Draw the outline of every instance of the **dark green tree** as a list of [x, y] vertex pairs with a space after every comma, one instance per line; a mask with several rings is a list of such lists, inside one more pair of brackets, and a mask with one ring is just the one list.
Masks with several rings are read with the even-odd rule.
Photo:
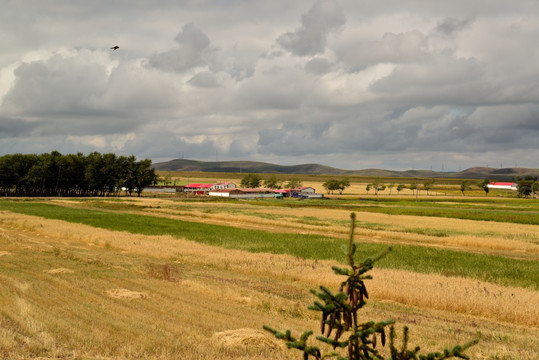
[[403, 184], [399, 184], [396, 189], [399, 193], [404, 189], [407, 187]]
[[333, 194], [333, 192], [339, 190], [340, 188], [340, 181], [336, 179], [330, 179], [325, 182], [324, 182], [322, 186], [325, 188], [327, 193], [330, 194], [330, 193]]
[[537, 178], [528, 175], [523, 178], [519, 177], [516, 178], [517, 188], [518, 192], [518, 196], [521, 197], [527, 198], [528, 197], [537, 190], [537, 185], [535, 185], [537, 182]]
[[59, 152], [55, 151], [49, 154], [47, 152], [37, 156], [37, 160], [29, 170], [27, 175], [29, 181], [32, 185], [32, 194], [38, 196], [47, 196], [56, 195], [54, 189], [57, 188], [59, 177], [58, 161], [61, 156]]
[[135, 182], [136, 192], [139, 197], [146, 186], [153, 185], [157, 182], [158, 178], [155, 172], [155, 169], [151, 168], [151, 159], [146, 159], [141, 161], [140, 161], [135, 164]]
[[350, 182], [348, 178], [345, 178], [339, 181], [338, 182], [338, 186], [339, 194], [342, 195], [343, 191], [348, 187], [350, 187]]
[[300, 188], [303, 184], [302, 180], [298, 178], [292, 178], [285, 186], [285, 188], [290, 189], [296, 189]]
[[281, 185], [282, 181], [278, 179], [275, 175], [271, 175], [268, 179], [264, 180], [264, 186], [271, 189], [281, 189]]
[[58, 186], [58, 195], [63, 196], [78, 196], [85, 195], [87, 190], [87, 185], [85, 181], [85, 171], [86, 165], [84, 156], [81, 152], [77, 154], [70, 154], [62, 156], [58, 161], [59, 173], [60, 174]]
[[317, 359], [337, 358], [339, 360], [352, 360], [385, 359], [377, 349], [378, 337], [383, 348], [386, 344], [386, 338], [389, 334], [389, 350], [391, 357], [387, 360], [439, 360], [454, 357], [469, 359], [463, 352], [472, 345], [476, 344], [478, 340], [471, 341], [462, 346], [456, 346], [452, 349], [447, 349], [442, 352], [436, 352], [423, 355], [419, 354], [420, 348], [416, 347], [412, 350], [408, 350], [408, 328], [404, 326], [402, 344], [399, 350], [394, 342], [397, 338], [394, 327], [395, 321], [390, 319], [379, 322], [372, 321], [360, 322], [358, 313], [364, 307], [369, 296], [364, 281], [373, 278], [367, 272], [373, 268], [374, 264], [389, 252], [390, 248], [373, 257], [369, 257], [357, 265], [355, 259], [356, 245], [353, 240], [355, 225], [355, 214], [351, 213], [350, 233], [347, 246], [343, 249], [347, 259], [347, 267], [332, 266], [334, 273], [346, 278], [341, 282], [339, 289], [335, 292], [324, 286], [320, 286], [320, 290], [311, 290], [312, 294], [318, 299], [308, 308], [321, 313], [320, 328], [321, 335], [316, 336], [316, 340], [329, 345], [334, 350], [325, 352], [321, 347], [311, 344], [310, 339], [314, 331], [306, 331], [298, 338], [292, 335], [290, 329], [283, 332], [267, 326], [262, 327], [287, 343], [287, 348], [300, 350], [305, 360], [310, 358]]
[[433, 179], [429, 179], [424, 182], [423, 186], [427, 193], [427, 195], [429, 195], [429, 191], [432, 190], [433, 186], [435, 182], [435, 180]]
[[488, 178], [479, 183], [479, 187], [484, 191], [486, 196], [488, 196], [489, 190], [489, 189], [488, 185], [490, 184], [490, 180]]
[[50, 153], [25, 155], [21, 154], [7, 155], [0, 157], [0, 191], [7, 196], [13, 195], [20, 196], [94, 196], [117, 195], [122, 187], [129, 188], [131, 193], [135, 189], [142, 191], [143, 187], [153, 183], [156, 177], [155, 172], [151, 167], [151, 160], [136, 161], [134, 156], [127, 157], [123, 156], [117, 157], [114, 153], [102, 154], [94, 152], [85, 157], [82, 153], [63, 155], [56, 151]]
[[371, 185], [375, 193], [375, 195], [378, 195], [378, 192], [386, 189], [386, 186], [380, 181], [382, 180], [378, 178], [376, 179], [375, 179]]
[[241, 181], [240, 186], [244, 188], [259, 188], [262, 180], [260, 176], [256, 174], [247, 174]]
[[416, 183], [412, 183], [411, 185], [410, 183], [409, 189], [412, 190], [413, 194], [415, 194], [418, 188], [418, 185]]
[[465, 191], [469, 190], [470, 188], [469, 182], [466, 180], [461, 181], [460, 190], [463, 196], [465, 196]]
[[121, 170], [121, 182], [119, 188], [124, 190], [130, 197], [137, 188], [137, 164], [136, 160], [134, 156], [122, 156], [118, 158], [119, 166]]

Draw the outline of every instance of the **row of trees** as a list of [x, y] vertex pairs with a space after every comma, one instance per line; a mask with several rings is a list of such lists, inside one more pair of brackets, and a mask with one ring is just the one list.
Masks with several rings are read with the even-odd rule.
[[[302, 186], [302, 180], [294, 178], [287, 182], [280, 180], [274, 175], [264, 180], [258, 174], [248, 174], [241, 181], [241, 187], [250, 188], [256, 188], [262, 186], [273, 189], [290, 188], [297, 188]], [[389, 190], [389, 195], [391, 195], [392, 189], [396, 187], [398, 193], [405, 189], [409, 189], [416, 195], [422, 190], [426, 191], [427, 195], [434, 189], [435, 179], [425, 179], [422, 184], [418, 182], [412, 183], [408, 186], [401, 184], [396, 185], [393, 183], [385, 184], [379, 179], [375, 179], [373, 182], [366, 185], [366, 190], [368, 194], [372, 189], [377, 196], [380, 191]], [[536, 177], [527, 176], [523, 178], [518, 177], [514, 180], [517, 184], [518, 194], [519, 197], [534, 197], [539, 189], [539, 184]], [[330, 179], [323, 183], [324, 188], [329, 195], [335, 192], [342, 194], [345, 189], [350, 186], [350, 182], [348, 178], [342, 179]], [[460, 190], [463, 196], [474, 186], [481, 189], [488, 195], [490, 189], [488, 185], [492, 180], [486, 179], [476, 183], [466, 180], [462, 180], [460, 184]]]
[[[518, 177], [514, 180], [517, 185], [518, 197], [534, 197], [539, 189], [539, 184], [536, 177], [527, 176], [523, 178]], [[407, 187], [406, 185], [402, 184], [397, 185], [396, 190], [399, 192], [406, 188], [410, 189], [414, 193], [416, 193], [422, 189], [426, 191], [428, 196], [433, 187], [436, 180], [432, 179], [426, 179], [422, 185], [418, 183], [412, 183]], [[462, 180], [460, 184], [460, 191], [464, 197], [465, 192], [471, 190], [472, 186], [476, 186], [484, 191], [487, 196], [490, 189], [488, 186], [491, 180], [485, 179], [480, 182], [474, 184], [474, 183], [468, 180]], [[377, 195], [379, 191], [383, 191], [388, 188], [390, 196], [392, 188], [396, 185], [392, 184], [385, 185], [378, 179], [373, 182], [374, 183], [367, 184], [366, 188], [367, 194], [370, 190], [374, 190], [375, 195]]]
[[283, 188], [288, 189], [294, 189], [298, 188], [302, 186], [302, 182], [300, 179], [296, 178], [291, 179], [287, 182], [279, 179], [274, 175], [264, 180], [259, 175], [255, 174], [247, 174], [241, 181], [240, 186], [243, 188], [258, 188], [262, 186], [266, 188], [273, 189], [279, 189]]
[[332, 194], [336, 191], [338, 191], [341, 195], [345, 189], [350, 186], [350, 182], [348, 178], [345, 178], [341, 180], [333, 179], [327, 180], [323, 185], [323, 186], [326, 190], [328, 194]]
[[152, 168], [150, 159], [136, 161], [135, 156], [118, 156], [113, 153], [102, 154], [95, 151], [86, 156], [81, 153], [64, 155], [56, 151], [50, 153], [36, 154], [11, 154], [0, 157], [0, 190], [3, 196], [101, 196], [118, 195], [122, 188], [130, 195], [135, 191], [139, 196], [144, 187], [156, 183], [157, 176]]

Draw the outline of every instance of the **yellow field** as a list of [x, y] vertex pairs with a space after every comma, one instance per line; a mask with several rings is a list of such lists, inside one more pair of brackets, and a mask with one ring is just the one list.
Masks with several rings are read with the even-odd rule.
[[[281, 329], [291, 328], [294, 332], [318, 328], [315, 314], [305, 308], [314, 300], [307, 290], [322, 284], [335, 288], [338, 280], [330, 269], [331, 262], [306, 260], [284, 255], [258, 254], [209, 246], [167, 236], [142, 236], [5, 212], [0, 212], [0, 260], [6, 272], [0, 272], [0, 357], [19, 359], [115, 359], [136, 358], [161, 359], [299, 359], [299, 353], [290, 352], [260, 329], [265, 324]], [[376, 268], [373, 272], [374, 279], [367, 284], [371, 296], [363, 314], [364, 320], [396, 319], [399, 328], [407, 324], [411, 330], [411, 343], [431, 352], [479, 337], [481, 342], [467, 352], [475, 359], [536, 359], [539, 352], [539, 292], [529, 289], [506, 287], [469, 279]], [[380, 224], [380, 229], [358, 228], [358, 239], [388, 243], [407, 243], [539, 260], [539, 226], [365, 213], [358, 212], [358, 221]], [[140, 208], [132, 211], [167, 217], [264, 230], [325, 234], [329, 236], [347, 237], [349, 212], [342, 210], [312, 209], [262, 208], [247, 204], [194, 202], [180, 203], [166, 199], [141, 198], [132, 200]], [[428, 229], [447, 232], [450, 236], [440, 237], [414, 233], [413, 229]], [[75, 206], [92, 206], [73, 200], [52, 200]]]
[[[423, 181], [411, 178], [395, 178], [394, 181], [389, 181], [383, 182], [386, 186], [385, 190], [379, 191], [379, 196], [392, 196], [415, 197], [415, 192], [407, 188], [413, 183], [417, 184], [419, 190], [419, 196], [437, 196], [442, 197], [461, 196], [460, 185], [442, 184], [434, 183], [432, 191], [427, 194], [423, 187]], [[171, 184], [184, 185], [188, 183], [201, 183], [232, 182], [239, 186], [241, 182], [241, 178], [236, 176], [240, 174], [220, 174], [216, 173], [210, 174], [200, 174], [200, 177], [194, 176], [188, 176], [184, 173], [159, 171], [156, 173], [162, 178], [168, 175]], [[350, 197], [364, 196], [369, 197], [375, 195], [373, 190], [367, 191], [366, 188], [369, 183], [361, 178], [351, 178], [350, 184], [339, 197], [343, 198]], [[324, 181], [316, 180], [317, 176], [313, 176], [302, 182], [302, 185], [315, 188], [317, 192], [330, 197], [339, 193], [328, 194], [323, 186]], [[470, 189], [465, 192], [465, 196], [481, 196], [485, 195], [484, 191], [476, 185], [481, 181], [477, 180], [469, 180]], [[276, 177], [281, 180], [283, 186], [293, 178], [300, 178], [299, 176], [281, 174]], [[500, 194], [507, 194], [507, 191], [499, 190], [491, 190], [490, 197]], [[402, 184], [408, 187], [398, 192], [397, 190], [398, 184]], [[263, 179], [270, 175], [262, 176]], [[389, 187], [390, 183], [395, 186]]]
[[[359, 240], [376, 242], [416, 244], [454, 249], [461, 248], [470, 251], [508, 256], [518, 258], [539, 259], [539, 235], [538, 226], [530, 225], [475, 221], [458, 219], [379, 214], [358, 211], [358, 221], [378, 224], [377, 229], [368, 229], [360, 226], [357, 232]], [[346, 237], [349, 230], [346, 220], [349, 216], [349, 210], [305, 208], [294, 209], [277, 207], [260, 207], [253, 205], [233, 203], [221, 203], [191, 202], [187, 205], [179, 206], [177, 202], [167, 199], [139, 198], [133, 200], [142, 208], [139, 212], [172, 218], [248, 228], [270, 230], [276, 232], [294, 232], [320, 234], [336, 237]], [[442, 237], [417, 233], [417, 229], [444, 231], [449, 235]], [[75, 203], [69, 200], [52, 200], [66, 202]]]

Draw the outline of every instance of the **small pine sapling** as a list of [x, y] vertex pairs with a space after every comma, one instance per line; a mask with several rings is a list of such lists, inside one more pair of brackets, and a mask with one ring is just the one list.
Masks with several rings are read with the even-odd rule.
[[288, 348], [296, 349], [302, 352], [305, 360], [310, 358], [317, 359], [336, 358], [340, 360], [364, 360], [369, 359], [386, 360], [377, 349], [378, 337], [383, 348], [386, 344], [386, 328], [389, 327], [389, 350], [390, 356], [387, 360], [440, 360], [455, 357], [465, 359], [470, 359], [462, 352], [479, 341], [474, 339], [464, 345], [425, 355], [418, 355], [420, 348], [416, 347], [412, 350], [408, 350], [408, 328], [404, 326], [402, 344], [400, 350], [395, 346], [396, 335], [394, 327], [395, 321], [390, 319], [379, 322], [370, 321], [362, 323], [358, 323], [358, 311], [365, 305], [368, 294], [364, 281], [373, 278], [367, 272], [373, 268], [374, 264], [389, 252], [391, 247], [373, 257], [369, 257], [360, 264], [355, 264], [354, 257], [356, 250], [356, 245], [353, 240], [356, 216], [352, 212], [348, 245], [344, 246], [343, 250], [347, 257], [348, 268], [336, 266], [331, 267], [335, 273], [346, 277], [336, 293], [324, 286], [320, 286], [320, 291], [316, 290], [310, 292], [318, 298], [308, 308], [321, 313], [320, 328], [321, 335], [315, 337], [320, 342], [329, 344], [334, 350], [326, 353], [318, 346], [308, 344], [308, 340], [315, 333], [311, 330], [304, 332], [299, 339], [293, 336], [290, 330], [282, 332], [264, 325], [264, 329], [274, 334], [277, 338], [285, 341]]

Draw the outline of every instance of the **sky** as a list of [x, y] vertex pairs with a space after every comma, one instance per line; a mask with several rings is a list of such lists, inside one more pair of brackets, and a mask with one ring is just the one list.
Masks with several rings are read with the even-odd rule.
[[207, 161], [248, 160], [288, 165], [315, 163], [351, 170], [374, 168], [397, 170], [420, 169], [456, 171], [475, 166], [539, 168], [539, 0], [473, 0], [432, 1], [426, 0], [98, 0], [3, 0], [0, 13], [0, 154], [58, 152], [63, 154], [99, 152], [150, 158], [154, 163], [179, 158]]

